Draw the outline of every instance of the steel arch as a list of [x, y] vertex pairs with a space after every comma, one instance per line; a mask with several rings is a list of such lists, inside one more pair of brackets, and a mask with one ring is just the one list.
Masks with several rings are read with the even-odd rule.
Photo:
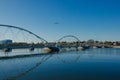
[[14, 26], [10, 25], [0, 24], [0, 27], [4, 27], [13, 28], [17, 29], [22, 30], [29, 33], [29, 34], [33, 35], [37, 38], [44, 42], [48, 43], [48, 41], [47, 41], [34, 33], [26, 29]]
[[57, 41], [59, 42], [63, 39], [69, 37], [73, 37], [74, 38], [79, 42], [80, 42], [79, 38], [75, 37], [77, 36], [69, 35], [65, 35], [67, 36], [64, 36]]
[[79, 38], [75, 37], [77, 36], [70, 35], [66, 35], [66, 36], [61, 37], [63, 38], [58, 39], [58, 40], [55, 46], [58, 47], [60, 41], [65, 38], [70, 37], [74, 38], [78, 41], [77, 46], [78, 46], [80, 42]]

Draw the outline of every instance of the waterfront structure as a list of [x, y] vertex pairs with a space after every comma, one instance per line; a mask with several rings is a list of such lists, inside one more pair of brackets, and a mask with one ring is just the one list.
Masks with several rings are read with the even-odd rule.
[[0, 40], [0, 43], [1, 45], [6, 44], [12, 44], [12, 40], [8, 39], [4, 40]]

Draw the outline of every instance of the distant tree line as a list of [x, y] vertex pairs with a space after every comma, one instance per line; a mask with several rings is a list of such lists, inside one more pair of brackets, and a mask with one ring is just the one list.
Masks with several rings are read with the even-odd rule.
[[31, 43], [21, 42], [17, 43], [17, 42], [9, 44], [0, 44], [0, 47], [5, 46], [47, 46], [45, 45], [52, 46], [56, 46], [54, 45], [63, 46], [77, 46], [75, 45], [79, 46], [86, 45], [93, 46], [97, 46], [95, 45], [100, 46], [102, 45], [107, 46], [120, 46], [120, 41], [90, 41], [92, 42], [86, 41], [77, 42], [79, 41], [74, 42], [76, 41], [70, 42], [64, 41], [62, 42], [57, 42], [59, 43], [54, 42], [46, 43]]

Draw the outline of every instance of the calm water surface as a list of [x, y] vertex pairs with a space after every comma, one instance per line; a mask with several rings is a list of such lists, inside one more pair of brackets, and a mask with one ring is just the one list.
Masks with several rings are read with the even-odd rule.
[[[6, 59], [1, 59], [0, 62], [0, 80], [120, 80], [120, 49], [115, 49], [108, 48], [104, 49], [91, 49], [83, 51], [64, 52], [60, 53], [45, 55], [41, 55], [37, 56], [20, 58]], [[2, 55], [2, 52], [1, 53]]]

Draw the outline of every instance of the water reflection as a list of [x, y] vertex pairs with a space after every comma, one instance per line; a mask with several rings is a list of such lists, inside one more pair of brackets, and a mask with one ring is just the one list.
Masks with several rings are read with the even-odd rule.
[[[79, 60], [81, 55], [78, 51], [74, 51], [74, 53], [72, 51], [71, 52], [67, 52], [67, 53], [66, 52], [56, 54], [54, 56], [56, 60], [61, 61], [62, 63], [65, 63], [65, 64], [72, 64], [72, 63], [77, 63]], [[67, 54], [67, 55], [66, 55]]]
[[35, 69], [39, 66], [44, 62], [48, 60], [52, 55], [46, 55], [42, 57], [40, 61], [39, 61], [32, 67], [28, 69], [21, 73], [20, 73], [17, 75], [13, 77], [6, 78], [5, 80], [17, 80], [17, 79], [22, 77], [29, 73], [30, 72]]
[[[4, 59], [0, 60], [0, 80], [34, 80], [32, 79], [39, 80], [61, 80], [65, 79], [74, 80], [101, 80], [107, 79], [105, 80], [111, 80], [109, 79], [115, 80], [116, 78], [120, 79], [119, 77], [120, 73], [120, 68], [119, 70], [120, 64], [120, 49], [88, 49], [90, 50], [80, 51], [71, 51], [67, 52], [50, 54], [44, 55], [40, 55], [28, 57], [11, 59]], [[109, 77], [107, 76], [108, 74], [109, 76]]]
[[21, 58], [17, 59], [19, 58], [14, 59], [0, 60], [0, 70], [1, 68], [0, 77], [1, 75], [0, 80], [17, 80], [17, 79], [22, 77], [29, 73], [30, 72], [38, 67], [43, 63], [49, 59], [49, 58], [53, 56], [51, 55], [41, 55], [37, 57], [34, 56], [33, 58], [32, 56], [31, 59], [35, 58], [36, 58], [36, 59], [32, 61], [32, 60], [30, 60], [30, 58]]

